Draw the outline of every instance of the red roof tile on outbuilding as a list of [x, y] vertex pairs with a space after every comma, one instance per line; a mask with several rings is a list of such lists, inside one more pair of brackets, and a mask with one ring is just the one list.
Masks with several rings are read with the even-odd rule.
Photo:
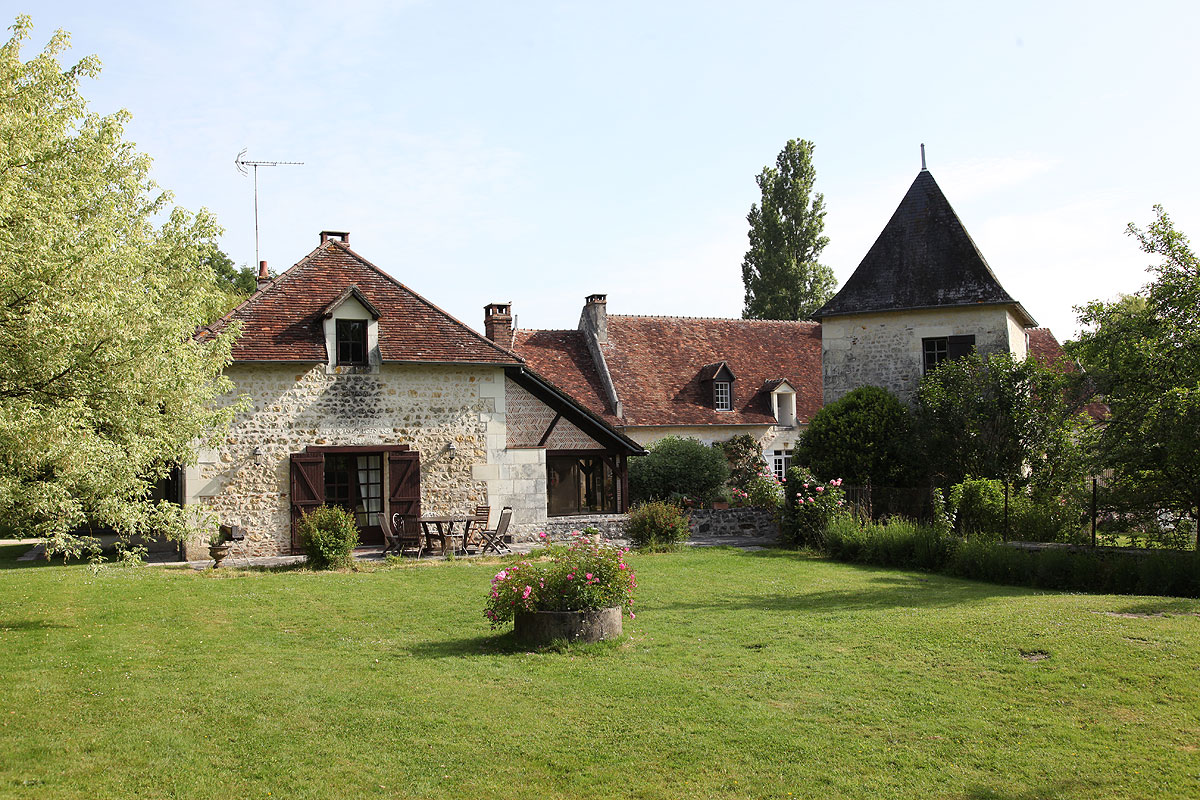
[[241, 334], [233, 349], [234, 361], [280, 361], [327, 362], [323, 323], [326, 309], [354, 286], [379, 314], [379, 348], [383, 362], [477, 363], [507, 365], [523, 363], [520, 357], [488, 340], [368, 262], [341, 242], [331, 238], [213, 325], [198, 332], [201, 338], [224, 329], [235, 320], [241, 322]]
[[[797, 390], [797, 419], [806, 424], [822, 405], [820, 324], [805, 322], [608, 315], [607, 324], [608, 341], [602, 347], [625, 417], [617, 421], [607, 402], [595, 365], [580, 331], [517, 331], [514, 348], [533, 368], [573, 394], [608, 421], [631, 426], [773, 425], [769, 394], [761, 390], [770, 381], [785, 379]], [[718, 411], [714, 408], [711, 385], [703, 370], [723, 362], [733, 374], [733, 411]]]

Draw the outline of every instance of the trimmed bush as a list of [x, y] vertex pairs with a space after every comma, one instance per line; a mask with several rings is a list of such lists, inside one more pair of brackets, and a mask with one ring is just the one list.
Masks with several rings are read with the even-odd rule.
[[336, 569], [350, 566], [353, 562], [353, 550], [358, 543], [358, 528], [353, 514], [340, 506], [323, 505], [310, 512], [303, 514], [299, 522], [301, 538], [307, 557], [308, 565], [315, 570]]
[[645, 549], [672, 549], [687, 540], [690, 532], [688, 515], [675, 505], [661, 501], [652, 501], [636, 505], [630, 509], [626, 526], [626, 534], [635, 546]]
[[635, 503], [656, 500], [667, 500], [673, 497], [685, 498], [696, 504], [707, 505], [720, 491], [730, 476], [730, 468], [723, 449], [719, 446], [708, 446], [694, 439], [668, 436], [647, 447], [649, 455], [629, 459], [629, 483], [631, 497]]
[[912, 468], [909, 454], [915, 450], [910, 441], [908, 408], [894, 395], [881, 387], [863, 385], [817, 411], [794, 448], [794, 461], [810, 468], [814, 474], [825, 479], [837, 477], [856, 485], [871, 484], [887, 486], [908, 485]]

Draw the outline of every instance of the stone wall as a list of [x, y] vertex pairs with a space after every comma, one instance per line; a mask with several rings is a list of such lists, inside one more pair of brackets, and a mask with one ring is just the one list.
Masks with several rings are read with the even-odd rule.
[[696, 509], [691, 512], [690, 525], [693, 537], [744, 537], [757, 538], [761, 537], [778, 538], [779, 528], [775, 521], [775, 513], [771, 510], [755, 508], [739, 508], [737, 509]]
[[[539, 532], [546, 532], [552, 541], [563, 541], [571, 539], [574, 532], [593, 526], [599, 530], [603, 538], [610, 540], [626, 540], [625, 526], [629, 517], [624, 514], [607, 514], [605, 515], [587, 515], [552, 517], [546, 519]], [[537, 539], [536, 533], [526, 539]]]
[[[479, 504], [516, 505], [509, 491], [537, 494], [537, 483], [517, 486], [512, 474], [523, 458], [506, 452], [503, 425], [505, 379], [502, 368], [482, 366], [386, 365], [367, 374], [330, 374], [324, 365], [238, 362], [227, 370], [236, 387], [225, 403], [244, 395], [251, 407], [237, 415], [226, 436], [214, 447], [201, 449], [197, 465], [188, 469], [186, 479], [187, 502], [223, 523], [242, 526], [246, 539], [235, 545], [233, 556], [275, 555], [290, 550], [290, 455], [310, 446], [406, 445], [421, 454], [422, 513], [461, 513]], [[204, 542], [189, 542], [188, 556], [204, 557]], [[545, 509], [544, 456], [540, 508]], [[451, 459], [446, 447], [453, 441], [457, 452]], [[524, 460], [538, 461], [536, 452]]]
[[[778, 539], [779, 531], [772, 511], [764, 509], [741, 508], [720, 510], [708, 509], [695, 509], [690, 514], [691, 539], [733, 537]], [[550, 517], [542, 528], [552, 541], [569, 540], [573, 532], [589, 527], [598, 528], [605, 539], [623, 541], [627, 539], [625, 527], [629, 517], [623, 514], [561, 517]], [[523, 540], [537, 540], [535, 534]]]
[[831, 403], [857, 387], [869, 385], [881, 386], [908, 402], [914, 396], [923, 373], [922, 338], [974, 335], [977, 349], [983, 353], [1012, 352], [1020, 358], [1026, 349], [1022, 330], [1005, 306], [983, 306], [978, 308], [955, 308], [854, 315], [827, 319], [822, 321], [822, 363], [824, 404]]

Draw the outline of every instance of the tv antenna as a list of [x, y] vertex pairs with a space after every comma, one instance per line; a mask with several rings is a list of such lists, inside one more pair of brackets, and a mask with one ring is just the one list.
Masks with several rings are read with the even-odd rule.
[[245, 177], [248, 173], [248, 168], [253, 168], [254, 188], [255, 238], [255, 263], [259, 264], [259, 232], [258, 209], [257, 170], [260, 167], [271, 167], [283, 165], [301, 165], [305, 162], [271, 161], [255, 161], [244, 159], [248, 148], [244, 148], [235, 159], [235, 165], [240, 173]]

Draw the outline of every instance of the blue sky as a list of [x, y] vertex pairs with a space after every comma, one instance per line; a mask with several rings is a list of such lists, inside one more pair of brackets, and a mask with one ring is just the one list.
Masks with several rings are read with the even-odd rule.
[[73, 34], [69, 62], [93, 52], [105, 63], [100, 78], [83, 86], [94, 112], [131, 111], [127, 136], [155, 159], [155, 177], [186, 209], [212, 209], [226, 230], [221, 246], [240, 264], [254, 262], [253, 185], [234, 168], [234, 156], [306, 163], [260, 170], [261, 257], [280, 270], [312, 250], [322, 229], [349, 229], [354, 250], [476, 329], [486, 302], [512, 301], [521, 328], [574, 328], [585, 294], [607, 292], [610, 313], [737, 317], [742, 308], [741, 260], [746, 247], [746, 213], [759, 196], [754, 178], [791, 137], [814, 140], [817, 187], [826, 197], [829, 245], [822, 258], [842, 282], [853, 272], [919, 170], [919, 143], [926, 142], [930, 169], [1005, 287], [1062, 340], [1077, 331], [1072, 306], [1141, 287], [1149, 260], [1123, 232], [1128, 221], [1146, 225], [1161, 202], [1183, 230], [1200, 236], [1200, 156], [1196, 141], [1200, 63], [1192, 54], [1200, 7], [1187, 3], [968, 3], [610, 2], [83, 3], [43, 0], [7, 14], [31, 13], [36, 29], [23, 57], [33, 57], [57, 27]]

